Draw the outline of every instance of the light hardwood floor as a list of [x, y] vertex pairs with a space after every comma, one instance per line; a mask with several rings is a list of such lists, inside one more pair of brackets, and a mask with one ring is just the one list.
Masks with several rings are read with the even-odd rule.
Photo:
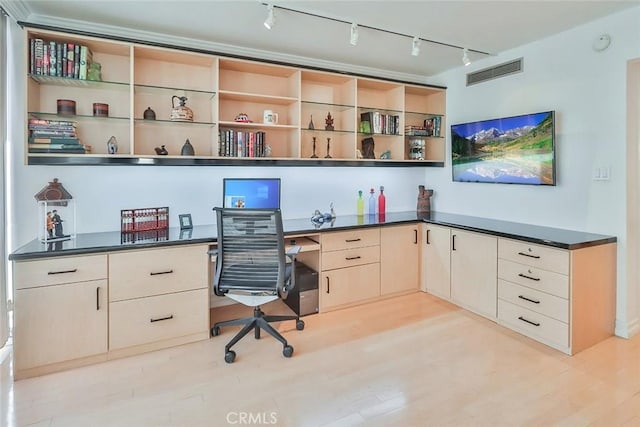
[[265, 333], [259, 341], [250, 336], [236, 344], [237, 358], [234, 364], [225, 364], [222, 349], [235, 330], [225, 329], [220, 336], [200, 342], [12, 383], [10, 376], [10, 356], [1, 364], [1, 426], [208, 426], [241, 425], [242, 417], [258, 425], [299, 426], [352, 425], [383, 426], [460, 426], [640, 425], [640, 336], [630, 340], [613, 337], [571, 358], [430, 295], [417, 293], [344, 310], [307, 317], [305, 331], [296, 331], [292, 321], [281, 326], [296, 351], [291, 359], [283, 358], [280, 344]]

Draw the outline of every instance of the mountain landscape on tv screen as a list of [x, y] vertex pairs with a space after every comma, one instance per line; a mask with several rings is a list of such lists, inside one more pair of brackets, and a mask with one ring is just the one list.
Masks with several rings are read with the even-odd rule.
[[535, 114], [452, 126], [452, 153], [453, 175], [455, 181], [491, 182], [533, 184], [554, 185], [553, 111]]

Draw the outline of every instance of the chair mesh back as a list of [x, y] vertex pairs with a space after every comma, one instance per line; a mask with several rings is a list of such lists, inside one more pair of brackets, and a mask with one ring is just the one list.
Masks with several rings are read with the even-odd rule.
[[279, 210], [251, 209], [230, 209], [216, 208], [218, 234], [217, 238], [218, 246], [218, 254], [216, 270], [216, 279], [218, 293], [233, 290], [242, 290], [250, 292], [275, 293], [284, 285], [285, 259], [281, 214]]

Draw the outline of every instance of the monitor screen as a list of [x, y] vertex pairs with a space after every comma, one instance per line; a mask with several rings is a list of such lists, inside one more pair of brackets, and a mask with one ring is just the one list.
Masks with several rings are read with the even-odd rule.
[[262, 208], [273, 209], [280, 208], [280, 178], [225, 178], [223, 181], [223, 208]]

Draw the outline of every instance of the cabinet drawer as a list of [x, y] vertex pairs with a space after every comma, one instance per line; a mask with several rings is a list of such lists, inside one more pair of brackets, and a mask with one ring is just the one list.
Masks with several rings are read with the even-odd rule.
[[67, 257], [58, 257], [33, 261], [21, 261], [15, 263], [14, 274], [15, 289], [25, 289], [34, 287], [103, 279], [107, 279], [107, 255], [89, 255], [91, 256]]
[[321, 307], [321, 311], [362, 301], [380, 296], [380, 284], [379, 263], [366, 265], [358, 266], [323, 272], [321, 282], [319, 287]]
[[341, 232], [327, 233], [322, 235], [322, 251], [331, 251], [356, 248], [377, 245], [380, 243], [380, 233], [379, 228], [375, 228], [371, 229], [361, 229]]
[[499, 298], [517, 305], [545, 315], [565, 323], [569, 323], [569, 307], [568, 300], [523, 286], [502, 280], [498, 280], [498, 298]]
[[565, 323], [553, 319], [544, 315], [499, 299], [498, 302], [498, 321], [514, 330], [532, 338], [566, 351], [569, 346], [569, 326]]
[[563, 298], [568, 299], [569, 293], [569, 285], [568, 276], [507, 260], [498, 259], [498, 277], [504, 280], [522, 285]]
[[128, 251], [111, 254], [109, 256], [110, 301], [116, 301], [208, 287], [208, 278], [209, 258], [207, 254], [208, 246], [203, 244], [196, 246], [186, 246], [138, 251]]
[[202, 332], [208, 330], [208, 289], [196, 290], [109, 303], [109, 326], [109, 348], [112, 350], [150, 343]]
[[569, 275], [569, 252], [559, 249], [524, 242], [505, 239], [499, 239], [498, 250], [498, 257], [509, 260], [566, 275]]
[[323, 270], [329, 270], [379, 262], [380, 258], [380, 246], [367, 246], [369, 247], [356, 248], [354, 249], [328, 252], [322, 254], [322, 266]]

